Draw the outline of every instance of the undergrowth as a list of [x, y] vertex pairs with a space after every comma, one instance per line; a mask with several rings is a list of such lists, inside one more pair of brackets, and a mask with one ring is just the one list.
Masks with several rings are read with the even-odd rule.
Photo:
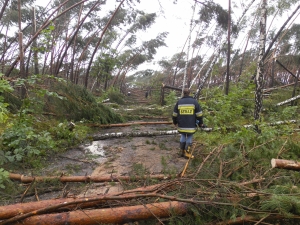
[[[193, 137], [197, 145], [194, 153], [195, 157], [190, 163], [184, 180], [167, 194], [179, 199], [187, 199], [195, 201], [190, 212], [184, 216], [173, 215], [166, 223], [171, 224], [203, 224], [213, 221], [234, 221], [238, 218], [250, 217], [255, 221], [263, 220], [272, 214], [292, 218], [300, 215], [300, 207], [299, 188], [300, 176], [298, 172], [274, 168], [271, 168], [271, 159], [280, 159], [299, 160], [300, 151], [299, 120], [300, 111], [298, 105], [275, 106], [278, 102], [289, 98], [289, 92], [274, 91], [274, 98], [265, 99], [260, 121], [254, 121], [254, 89], [252, 84], [232, 86], [229, 95], [224, 95], [223, 90], [213, 88], [203, 91], [204, 100], [199, 101], [203, 111], [204, 123], [213, 130], [209, 132], [199, 129]], [[92, 95], [84, 89], [63, 82], [56, 83], [48, 93], [41, 94], [35, 91], [32, 98], [23, 100], [19, 108], [13, 107], [18, 113], [12, 115], [7, 111], [3, 111], [1, 123], [5, 125], [5, 129], [1, 130], [0, 143], [1, 150], [0, 187], [10, 186], [5, 169], [21, 163], [23, 167], [37, 168], [42, 167], [41, 163], [46, 156], [83, 142], [90, 130], [85, 124], [86, 120], [101, 123], [123, 122], [125, 119], [108, 107], [100, 103], [101, 99], [94, 99]], [[119, 109], [128, 118], [140, 115], [160, 116], [167, 114], [171, 115], [172, 105], [176, 101], [173, 92], [166, 98], [169, 106], [164, 108], [154, 105], [148, 108], [142, 107], [137, 108], [127, 113]], [[148, 171], [140, 164], [134, 164], [132, 177], [148, 175]], [[110, 90], [105, 97], [110, 96], [118, 105], [118, 95], [115, 90]], [[174, 176], [174, 171], [168, 167], [165, 158], [161, 158], [165, 173], [170, 173]], [[156, 180], [147, 179], [142, 185], [158, 184]], [[70, 120], [76, 123], [75, 129], [69, 129]], [[253, 125], [260, 126], [261, 133], [257, 133]], [[280, 224], [292, 224], [294, 220], [286, 220]], [[278, 223], [277, 219], [269, 218], [268, 222]], [[134, 183], [128, 183], [127, 188], [133, 187]], [[45, 111], [53, 116], [44, 116]], [[9, 109], [7, 105], [1, 105], [5, 109]], [[279, 120], [284, 123], [276, 124]], [[162, 144], [159, 148], [166, 148]], [[3, 104], [5, 99], [0, 99]]]
[[[204, 112], [205, 123], [215, 131], [209, 132], [199, 131], [194, 135], [196, 143], [203, 145], [195, 154], [195, 158], [191, 164], [190, 171], [194, 179], [200, 180], [204, 191], [210, 190], [210, 201], [228, 202], [229, 206], [215, 207], [207, 207], [203, 209], [197, 209], [195, 213], [201, 215], [201, 224], [213, 220], [233, 221], [237, 218], [242, 218], [247, 214], [258, 220], [263, 219], [258, 214], [263, 212], [275, 212], [286, 217], [300, 216], [300, 210], [299, 186], [300, 176], [298, 172], [274, 168], [271, 168], [271, 159], [299, 160], [300, 144], [300, 137], [297, 131], [299, 124], [299, 106], [273, 107], [279, 102], [290, 97], [285, 95], [274, 99], [270, 97], [267, 101], [267, 110], [263, 110], [261, 120], [258, 124], [262, 131], [258, 134], [254, 128], [253, 112], [254, 106], [252, 87], [246, 89], [236, 86], [228, 96], [223, 95], [219, 89], [210, 90], [207, 99], [200, 103]], [[238, 204], [234, 204], [231, 200], [223, 196], [230, 196], [238, 199]], [[190, 190], [194, 188], [192, 183], [187, 185]], [[285, 222], [279, 224], [291, 224], [293, 220]], [[277, 121], [287, 121], [276, 126]], [[244, 208], [251, 208], [256, 211], [248, 211]], [[277, 219], [269, 220], [277, 224]], [[246, 197], [250, 191], [252, 197]], [[295, 119], [296, 123], [287, 122]], [[202, 194], [197, 197], [201, 198]], [[242, 183], [250, 183], [245, 185]]]
[[[88, 141], [88, 134], [92, 132], [91, 128], [84, 124], [93, 122], [101, 124], [116, 123], [123, 122], [124, 118], [115, 112], [110, 108], [98, 102], [96, 98], [86, 89], [77, 85], [65, 82], [64, 80], [50, 76], [42, 76], [36, 75], [25, 80], [21, 78], [15, 82], [15, 90], [19, 87], [26, 86], [26, 98], [21, 98], [18, 92], [13, 90], [9, 84], [4, 80], [0, 79], [0, 93], [4, 93], [0, 98], [0, 122], [1, 126], [0, 135], [0, 188], [4, 188], [8, 184], [7, 171], [23, 171], [34, 169], [36, 173], [44, 167], [45, 163], [55, 154], [65, 152], [68, 148], [77, 146], [82, 143]], [[71, 127], [72, 122], [75, 126]]]

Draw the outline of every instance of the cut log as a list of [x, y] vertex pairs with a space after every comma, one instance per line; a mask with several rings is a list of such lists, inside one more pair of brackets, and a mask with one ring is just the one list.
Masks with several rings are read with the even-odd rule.
[[297, 162], [292, 160], [276, 159], [272, 159], [271, 162], [272, 168], [276, 168], [285, 169], [289, 170], [300, 171], [300, 162]]
[[144, 180], [149, 178], [152, 179], [157, 179], [161, 180], [170, 179], [171, 177], [172, 176], [161, 175], [163, 174], [158, 175], [140, 176], [115, 176], [111, 175], [107, 176], [48, 176], [39, 176], [31, 177], [19, 174], [10, 173], [8, 177], [12, 180], [17, 180], [22, 182], [23, 183], [39, 182], [49, 180], [56, 180], [56, 179], [62, 182], [93, 182], [97, 183], [108, 182], [117, 182], [121, 180], [129, 181]]
[[[39, 224], [48, 225], [63, 225], [67, 224], [74, 225], [81, 225], [108, 224], [121, 224], [133, 221], [144, 220], [152, 218], [163, 218], [170, 217], [172, 213], [178, 215], [182, 215], [187, 213], [188, 208], [188, 204], [176, 201], [170, 201], [172, 202], [155, 203], [151, 204], [134, 206], [111, 208], [100, 209], [90, 210], [79, 210], [70, 212], [58, 213], [39, 215], [33, 216], [20, 221], [22, 225], [35, 225]], [[19, 222], [9, 224], [20, 224]]]

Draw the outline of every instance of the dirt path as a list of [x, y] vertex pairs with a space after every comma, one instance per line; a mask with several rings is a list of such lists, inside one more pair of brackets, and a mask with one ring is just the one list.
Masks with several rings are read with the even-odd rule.
[[[110, 175], [125, 176], [147, 174], [177, 174], [181, 172], [186, 162], [185, 159], [178, 157], [179, 135], [168, 135], [149, 137], [132, 137], [114, 138], [106, 140], [94, 141], [91, 146], [85, 146], [84, 149], [93, 152], [95, 159], [100, 164], [94, 169], [91, 175], [96, 176]], [[146, 126], [136, 125], [131, 127], [121, 127], [102, 130], [100, 133], [129, 132], [169, 130], [175, 129], [170, 125], [148, 125]], [[121, 184], [113, 185], [93, 184], [85, 194], [87, 195], [109, 193], [122, 191], [122, 188]]]
[[[88, 175], [99, 176], [105, 176], [109, 175], [120, 176], [145, 175], [153, 175], [157, 174], [176, 175], [182, 171], [187, 160], [178, 156], [179, 150], [179, 134], [173, 134], [171, 135], [166, 135], [142, 137], [119, 137], [96, 141], [70, 149], [62, 154], [56, 155], [49, 159], [49, 164], [44, 167], [41, 174], [37, 174], [19, 171], [19, 173], [33, 176], [37, 175], [46, 176], [84, 176]], [[73, 182], [75, 183], [57, 183], [53, 185], [47, 184], [37, 184], [37, 194], [40, 200], [58, 198], [66, 195], [71, 196], [94, 196], [100, 194], [118, 192], [123, 190], [122, 183], [115, 182], [99, 183], [89, 183], [85, 184]], [[149, 132], [174, 130], [173, 125], [159, 124], [153, 125], [137, 125], [122, 127], [103, 129], [99, 129], [99, 134], [122, 132], [123, 133]], [[27, 193], [25, 201], [36, 201], [36, 192]]]

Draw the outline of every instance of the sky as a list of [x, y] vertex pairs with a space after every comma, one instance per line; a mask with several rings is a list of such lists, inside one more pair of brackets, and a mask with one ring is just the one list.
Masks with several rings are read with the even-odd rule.
[[[163, 57], [170, 58], [175, 54], [181, 52], [184, 45], [188, 37], [190, 29], [190, 22], [192, 18], [192, 8], [195, 2], [195, 0], [177, 0], [177, 4], [173, 4], [174, 0], [142, 0], [138, 7], [148, 13], [156, 12], [158, 16], [155, 23], [148, 32], [139, 36], [140, 38], [145, 40], [150, 38], [155, 38], [158, 33], [168, 31], [169, 34], [166, 40], [167, 47], [160, 47], [154, 61], [150, 63], [146, 63], [139, 67], [139, 70], [150, 68], [155, 70], [160, 68], [156, 61], [160, 61]], [[247, 8], [252, 1], [248, 0], [231, 0], [231, 4], [232, 20], [237, 21], [241, 17], [243, 10]], [[277, 31], [283, 24], [288, 17], [298, 4], [295, 4], [295, 7], [288, 12], [284, 12], [280, 18], [277, 14], [275, 19], [268, 17], [267, 20], [267, 31], [269, 26]], [[240, 33], [238, 39], [232, 40], [233, 48], [243, 48], [247, 34], [245, 33]], [[214, 2], [219, 4], [226, 10], [228, 10], [228, 0], [213, 0]], [[256, 10], [257, 5], [260, 4], [261, 0], [255, 0], [247, 14], [248, 15], [250, 10]], [[272, 4], [278, 4], [278, 0], [268, 1], [268, 5]], [[298, 17], [292, 22], [296, 23], [300, 23], [300, 17], [298, 13]], [[197, 4], [195, 12], [197, 12], [202, 5], [201, 4]], [[199, 2], [205, 2], [202, 0], [197, 0]], [[186, 46], [185, 51], [188, 50]]]
[[[190, 22], [192, 18], [192, 8], [195, 2], [195, 0], [140, 0], [140, 4], [136, 3], [137, 8], [147, 13], [157, 13], [157, 18], [155, 23], [145, 32], [139, 33], [137, 36], [138, 40], [142, 42], [156, 37], [158, 33], [170, 32], [165, 40], [167, 47], [160, 47], [156, 53], [155, 60], [150, 63], [145, 63], [137, 69], [139, 70], [150, 69], [158, 70], [159, 66], [157, 62], [163, 58], [170, 59], [175, 54], [181, 52], [186, 41], [190, 30]], [[249, 4], [250, 0], [231, 0], [232, 12], [232, 19], [236, 21], [241, 15], [242, 10], [237, 10], [236, 6], [241, 9], [242, 2], [246, 2], [245, 5]], [[119, 1], [115, 0], [107, 0], [107, 4], [110, 10], [114, 10], [119, 5]], [[213, 0], [214, 2], [219, 4], [226, 10], [228, 10], [228, 0]], [[43, 6], [48, 0], [38, 0], [38, 2], [42, 2]], [[257, 5], [262, 0], [256, 0], [253, 5]], [[201, 5], [197, 4], [195, 12], [197, 12]], [[283, 24], [283, 20], [274, 22], [278, 24]], [[197, 0], [199, 2], [203, 2], [203, 0]], [[300, 23], [300, 18], [298, 18], [298, 23]], [[178, 3], [173, 4], [174, 1]], [[239, 35], [244, 37], [246, 35]]]
[[[150, 68], [155, 70], [159, 68], [157, 61], [161, 60], [163, 57], [167, 58], [171, 58], [175, 54], [182, 51], [185, 42], [188, 36], [190, 28], [190, 22], [192, 18], [192, 8], [196, 0], [177, 0], [177, 4], [173, 4], [174, 0], [140, 0], [140, 3], [136, 3], [136, 7], [141, 10], [147, 13], [157, 13], [157, 18], [155, 23], [145, 32], [137, 35], [138, 40], [141, 42], [156, 38], [157, 34], [164, 32], [170, 32], [165, 40], [167, 47], [161, 47], [159, 48], [154, 61], [150, 63], [145, 63], [139, 67], [139, 70]], [[114, 10], [118, 6], [120, 1], [116, 0], [107, 0], [106, 4], [109, 10]], [[228, 0], [214, 0], [214, 2], [220, 4], [223, 8], [228, 9]], [[35, 5], [40, 5], [44, 6], [48, 5], [50, 0], [37, 0]], [[199, 4], [197, 4], [196, 11], [199, 10]], [[204, 2], [201, 0], [199, 0], [199, 2]], [[230, 0], [235, 1], [237, 0]]]
[[[139, 67], [141, 70], [149, 68], [156, 69], [160, 68], [157, 62], [163, 58], [169, 59], [175, 54], [182, 51], [182, 49], [188, 37], [190, 29], [190, 22], [192, 18], [193, 14], [192, 8], [194, 4], [195, 0], [178, 0], [177, 4], [173, 4], [173, 0], [151, 0], [151, 4], [149, 4], [150, 0], [141, 0], [141, 4], [137, 7], [142, 10], [149, 13], [156, 12], [158, 16], [155, 24], [153, 24], [150, 30], [144, 34], [140, 34], [141, 41], [151, 38], [155, 38], [158, 33], [169, 32], [166, 41], [167, 47], [160, 47], [158, 51], [154, 61], [150, 63], [146, 63]], [[228, 0], [216, 0], [213, 2], [220, 4], [223, 8], [228, 9]], [[195, 11], [199, 10], [199, 3]]]

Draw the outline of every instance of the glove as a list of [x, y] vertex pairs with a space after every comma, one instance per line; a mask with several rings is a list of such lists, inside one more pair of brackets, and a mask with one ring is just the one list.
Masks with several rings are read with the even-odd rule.
[[176, 125], [177, 125], [178, 121], [177, 123], [177, 118], [173, 118], [173, 124]]
[[200, 127], [202, 128], [206, 128], [208, 127], [204, 124], [201, 124]]
[[197, 120], [196, 121], [196, 126], [199, 126], [199, 122], [201, 121]]

